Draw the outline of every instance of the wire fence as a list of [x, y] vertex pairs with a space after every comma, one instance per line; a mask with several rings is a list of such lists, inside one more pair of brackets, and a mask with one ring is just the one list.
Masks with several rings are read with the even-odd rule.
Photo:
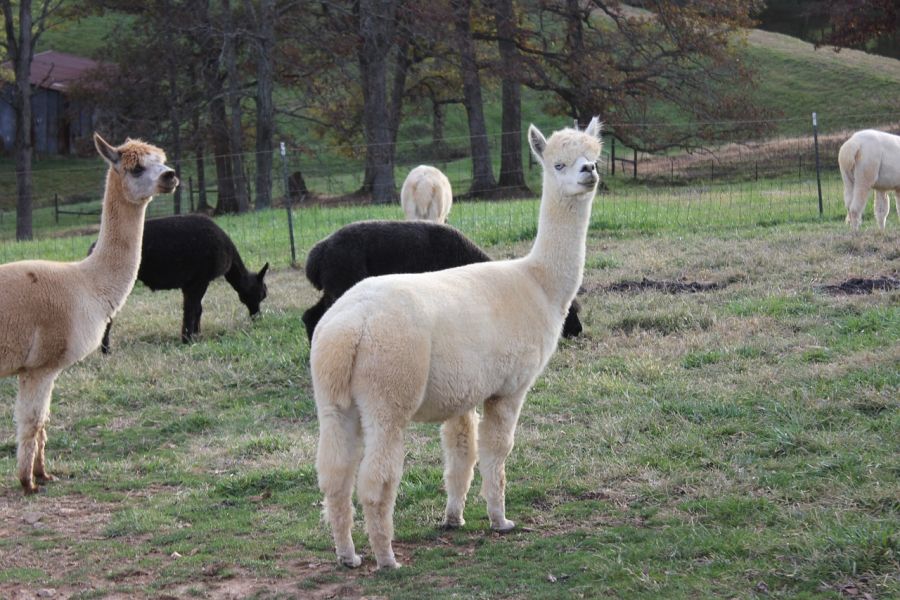
[[[608, 139], [600, 162], [602, 181], [592, 214], [592, 227], [614, 229], [661, 229], [677, 227], [737, 227], [844, 217], [842, 185], [837, 164], [838, 148], [853, 131], [836, 132], [814, 138], [811, 127], [809, 135], [758, 142], [725, 142], [701, 151], [655, 154], [636, 152]], [[399, 203], [367, 204], [354, 192], [362, 186], [363, 168], [358, 156], [336, 160], [334, 148], [287, 148], [282, 157], [276, 150], [273, 177], [274, 207], [216, 218], [251, 263], [268, 261], [274, 265], [301, 264], [310, 246], [344, 224], [365, 219], [402, 219]], [[54, 161], [46, 174], [39, 163], [35, 196], [34, 225], [36, 241], [15, 243], [14, 197], [8, 192], [15, 189], [14, 173], [0, 175], [0, 237], [0, 263], [32, 257], [71, 261], [83, 257], [97, 233], [105, 167], [101, 161]], [[541, 173], [539, 168], [527, 153], [522, 162], [524, 179], [533, 192], [511, 200], [455, 201], [448, 222], [483, 245], [531, 238], [536, 231]], [[409, 140], [399, 146], [395, 177], [398, 189], [409, 170], [419, 163], [433, 164], [449, 176], [456, 196], [465, 194], [471, 185], [472, 164], [459, 145], [467, 140], [444, 140], [446, 146], [438, 153], [431, 139]], [[159, 196], [149, 205], [148, 218], [196, 210], [202, 198], [195, 164], [182, 164], [182, 196]], [[206, 204], [215, 207], [218, 202], [213, 157], [205, 157]], [[242, 156], [251, 199], [253, 194], [255, 155]], [[490, 138], [494, 156], [500, 151], [500, 135]], [[820, 167], [816, 168], [817, 141]]]

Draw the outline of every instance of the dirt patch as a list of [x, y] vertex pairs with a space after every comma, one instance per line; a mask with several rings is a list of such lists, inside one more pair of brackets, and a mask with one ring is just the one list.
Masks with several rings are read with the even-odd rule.
[[882, 291], [887, 291], [900, 289], [900, 279], [893, 277], [887, 276], [876, 278], [852, 278], [839, 284], [822, 286], [820, 289], [827, 293], [834, 294], [855, 295], [870, 294], [877, 290]]
[[609, 285], [603, 289], [608, 292], [632, 292], [659, 291], [671, 294], [684, 293], [693, 293], [720, 290], [724, 288], [728, 284], [720, 282], [671, 281], [660, 280], [662, 281], [653, 280], [645, 277], [641, 281], [633, 280], [626, 280]]

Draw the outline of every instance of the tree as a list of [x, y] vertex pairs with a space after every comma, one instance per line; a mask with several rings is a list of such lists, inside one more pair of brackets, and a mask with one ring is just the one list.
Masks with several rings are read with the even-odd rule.
[[900, 8], [895, 0], [828, 0], [826, 10], [831, 28], [826, 31], [817, 45], [833, 45], [837, 51], [842, 47], [865, 49], [873, 47], [882, 54], [900, 59]]
[[366, 158], [366, 173], [363, 191], [370, 191], [375, 203], [388, 203], [395, 200], [396, 192], [394, 177], [392, 125], [387, 88], [388, 56], [393, 45], [396, 28], [396, 18], [397, 0], [360, 0], [358, 4], [357, 23], [359, 39], [358, 54], [363, 101], [363, 123], [367, 145]]
[[42, 34], [51, 23], [51, 19], [60, 13], [65, 0], [40, 0], [38, 4], [38, 15], [33, 17], [31, 0], [19, 0], [18, 5], [19, 10], [16, 16], [11, 0], [0, 0], [5, 24], [5, 36], [2, 45], [13, 65], [15, 76], [12, 103], [16, 118], [15, 156], [17, 201], [16, 206], [16, 240], [32, 240], [33, 187], [32, 176], [33, 142], [32, 131], [32, 91], [30, 81], [30, 73], [35, 47]]
[[[701, 146], [705, 140], [738, 133], [744, 136], [758, 132], [766, 113], [746, 100], [753, 75], [734, 50], [734, 41], [742, 29], [753, 25], [749, 15], [761, 4], [755, 0], [646, 0], [641, 4], [648, 10], [638, 10], [614, 0], [547, 2], [540, 0], [527, 0], [528, 27], [519, 46], [526, 84], [533, 89], [552, 92], [557, 98], [551, 109], [585, 123], [592, 115], [602, 115], [605, 121], [613, 123], [613, 134], [637, 150], [656, 151], [671, 147]], [[687, 126], [646, 127], [642, 123], [670, 121], [675, 113]], [[727, 121], [729, 125], [712, 125]]]
[[464, 100], [468, 121], [473, 177], [468, 196], [475, 197], [494, 194], [497, 186], [493, 173], [489, 143], [483, 109], [482, 93], [474, 41], [471, 28], [471, 0], [451, 0], [454, 19], [454, 38], [459, 57], [459, 68], [463, 84]]
[[273, 100], [274, 78], [274, 56], [276, 48], [275, 22], [277, 14], [275, 0], [260, 0], [257, 8], [251, 0], [245, 0], [245, 10], [251, 17], [253, 32], [250, 37], [255, 58], [256, 73], [257, 81], [255, 98], [256, 106], [256, 199], [255, 206], [257, 210], [270, 207], [272, 203], [272, 189], [273, 153], [275, 126], [275, 112]]
[[502, 106], [501, 161], [498, 185], [503, 194], [512, 196], [530, 193], [525, 183], [522, 160], [521, 109], [521, 84], [518, 78], [519, 60], [517, 48], [517, 19], [512, 0], [494, 0], [494, 18], [500, 61], [500, 70], [503, 74], [502, 85]]

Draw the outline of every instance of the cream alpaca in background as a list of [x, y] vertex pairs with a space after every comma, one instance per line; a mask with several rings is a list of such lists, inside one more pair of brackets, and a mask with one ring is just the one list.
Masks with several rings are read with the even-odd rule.
[[30, 260], [0, 265], [0, 377], [18, 375], [19, 389], [14, 412], [17, 429], [17, 473], [25, 494], [37, 492], [36, 484], [54, 479], [46, 471], [44, 451], [47, 436], [45, 427], [49, 414], [52, 388], [59, 373], [97, 348], [107, 323], [123, 305], [135, 282], [139, 263], [146, 206], [154, 193], [171, 193], [178, 184], [174, 171], [165, 165], [165, 156], [162, 150], [139, 141], [129, 140], [117, 148], [111, 147], [96, 133], [94, 139], [98, 152], [109, 163], [98, 244], [91, 256], [79, 262], [70, 263]]
[[[353, 484], [364, 512], [368, 536], [379, 567], [398, 567], [392, 548], [393, 511], [404, 460], [403, 433], [410, 421], [443, 422], [441, 433], [445, 457], [445, 486], [448, 494], [444, 526], [463, 526], [463, 510], [477, 455], [491, 528], [505, 532], [515, 526], [505, 515], [505, 461], [512, 448], [517, 420], [526, 394], [554, 352], [566, 313], [582, 280], [587, 230], [599, 176], [595, 164], [601, 153], [600, 124], [595, 117], [585, 131], [564, 128], [547, 139], [533, 126], [529, 129], [530, 146], [543, 168], [543, 190], [537, 236], [530, 254], [520, 259], [479, 263], [431, 273], [389, 275], [364, 279], [339, 298], [316, 327], [311, 349], [311, 369], [320, 430], [316, 465], [339, 561], [352, 568], [361, 565], [351, 537]], [[483, 406], [483, 419], [478, 423], [477, 406]]]
[[847, 211], [847, 221], [855, 229], [859, 229], [862, 217], [870, 190], [875, 189], [875, 218], [880, 228], [884, 229], [890, 209], [889, 191], [894, 193], [897, 213], [900, 219], [900, 140], [899, 136], [876, 130], [862, 130], [852, 135], [839, 149], [839, 164], [844, 185], [844, 200]]
[[401, 206], [408, 220], [426, 220], [445, 224], [452, 205], [452, 189], [448, 178], [437, 168], [425, 165], [420, 165], [411, 171], [405, 180], [401, 190]]

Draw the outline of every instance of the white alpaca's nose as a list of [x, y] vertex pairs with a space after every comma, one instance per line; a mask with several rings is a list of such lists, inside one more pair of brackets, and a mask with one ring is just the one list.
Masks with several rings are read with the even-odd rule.
[[596, 171], [596, 164], [592, 162], [588, 163], [586, 163], [581, 169], [582, 172], [592, 173]]

